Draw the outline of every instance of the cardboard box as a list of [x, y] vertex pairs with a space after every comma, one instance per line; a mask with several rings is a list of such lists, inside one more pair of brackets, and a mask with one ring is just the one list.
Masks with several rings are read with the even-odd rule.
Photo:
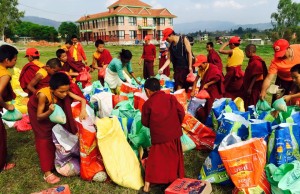
[[65, 185], [61, 185], [51, 188], [38, 192], [32, 193], [33, 194], [71, 194], [71, 192], [69, 187], [66, 183]]
[[184, 178], [182, 179], [177, 179], [165, 190], [165, 194], [187, 194], [191, 193], [196, 194], [209, 194], [212, 192], [212, 188], [211, 183], [210, 183], [206, 181], [193, 179], [188, 178]]

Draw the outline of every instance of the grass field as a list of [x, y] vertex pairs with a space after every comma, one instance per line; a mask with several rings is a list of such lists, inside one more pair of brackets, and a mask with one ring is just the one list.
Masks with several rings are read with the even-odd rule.
[[[52, 187], [43, 180], [37, 155], [34, 146], [34, 137], [32, 131], [20, 133], [13, 128], [8, 128], [8, 143], [9, 161], [15, 162], [17, 166], [13, 169], [9, 171], [0, 173], [0, 194], [25, 194], [35, 192]], [[60, 184], [69, 184], [72, 193], [76, 194], [78, 193], [91, 194], [104, 193], [102, 194], [111, 193], [133, 194], [138, 192], [133, 190], [124, 188], [113, 183], [109, 183], [87, 182], [80, 179], [80, 177], [61, 177], [61, 181]], [[185, 161], [186, 177], [197, 178], [198, 175], [203, 162], [208, 154], [209, 153], [193, 150], [185, 154]], [[108, 46], [107, 48], [111, 51], [113, 57], [117, 57], [119, 52], [123, 48], [131, 50], [133, 54], [132, 62], [134, 71], [137, 76], [142, 76], [142, 67], [138, 65], [138, 62], [142, 53], [142, 46]], [[49, 59], [55, 57], [55, 52], [59, 47], [37, 47], [41, 54], [40, 62], [41, 61], [45, 63]], [[268, 45], [263, 46], [258, 46], [257, 53], [259, 55], [269, 64], [273, 56], [272, 46]], [[27, 63], [27, 59], [25, 57], [24, 59], [26, 46], [22, 45], [16, 45], [20, 50], [16, 67], [21, 68]], [[195, 55], [207, 53], [205, 49], [205, 43], [196, 43], [192, 48]], [[218, 194], [222, 194], [231, 193], [231, 188], [225, 187], [221, 187], [217, 185], [213, 185], [213, 193]], [[93, 45], [84, 46], [89, 62], [92, 62], [92, 55], [95, 49]], [[243, 65], [243, 69], [245, 69], [248, 59], [245, 58]], [[223, 63], [226, 63], [226, 56], [222, 55]], [[96, 79], [96, 72], [93, 72], [93, 78]], [[242, 43], [241, 47], [243, 50], [246, 45]], [[153, 193], [160, 193], [156, 189]], [[157, 66], [155, 68], [155, 72], [157, 72]], [[220, 48], [217, 44], [216, 49]]]

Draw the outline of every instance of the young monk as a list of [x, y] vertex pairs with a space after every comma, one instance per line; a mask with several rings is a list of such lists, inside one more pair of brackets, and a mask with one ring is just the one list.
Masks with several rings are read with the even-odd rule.
[[92, 68], [94, 69], [98, 69], [98, 80], [102, 83], [100, 84], [104, 85], [104, 82], [105, 72], [108, 65], [112, 60], [112, 57], [109, 51], [110, 50], [105, 49], [105, 44], [103, 40], [99, 39], [95, 41], [95, 46], [97, 50], [94, 52], [93, 57]]
[[22, 68], [19, 79], [20, 85], [24, 92], [28, 93], [29, 98], [32, 94], [27, 88], [27, 86], [32, 79], [40, 68], [44, 66], [44, 64], [39, 61], [40, 54], [38, 50], [34, 48], [28, 48], [26, 51], [26, 55], [24, 56], [28, 59], [29, 63], [28, 63]]
[[[4, 108], [11, 111], [15, 108], [13, 104], [8, 104], [5, 102], [13, 100], [16, 96], [13, 90], [10, 82], [11, 78], [11, 73], [6, 69], [11, 68], [13, 68], [16, 63], [17, 59], [17, 55], [18, 53], [17, 49], [9, 45], [4, 45], [0, 46], [0, 112]], [[7, 136], [5, 127], [3, 123], [2, 119], [0, 119], [0, 172], [3, 170], [7, 170], [11, 169], [16, 165], [13, 163], [7, 163]], [[1, 118], [1, 113], [0, 116]]]
[[66, 40], [65, 44], [62, 46], [61, 45], [61, 49], [63, 49], [66, 53], [69, 60], [72, 60], [73, 58], [71, 55], [69, 50], [73, 44], [74, 43], [70, 40]]
[[57, 58], [53, 58], [49, 60], [48, 60], [45, 66], [39, 69], [35, 75], [32, 79], [27, 86], [27, 89], [31, 92], [29, 93], [35, 94], [36, 91], [44, 87], [45, 87], [49, 86], [50, 76], [59, 71], [60, 71], [62, 66], [60, 62]]
[[[224, 80], [225, 92], [224, 97], [228, 97], [234, 99], [242, 95], [241, 92], [243, 81], [244, 72], [243, 72], [241, 67], [244, 59], [244, 55], [243, 51], [239, 48], [240, 42], [240, 37], [236, 36], [233, 36], [230, 40], [222, 45], [219, 50], [219, 53], [228, 55], [228, 61], [226, 67], [226, 74], [224, 78]], [[228, 45], [230, 49], [225, 49]]]
[[300, 64], [297, 64], [291, 68], [290, 73], [291, 71], [291, 76], [294, 83], [291, 93], [288, 95], [283, 96], [284, 100], [289, 103], [289, 104], [294, 105], [300, 106]]
[[213, 42], [207, 42], [206, 45], [206, 49], [208, 53], [207, 55], [207, 59], [208, 63], [213, 64], [217, 66], [222, 73], [223, 70], [223, 66], [222, 61], [219, 55], [215, 49], [214, 50], [214, 46]]
[[55, 147], [52, 138], [52, 129], [55, 124], [50, 121], [49, 117], [55, 109], [54, 104], [61, 106], [65, 113], [67, 118], [67, 122], [62, 126], [67, 130], [73, 134], [76, 134], [78, 131], [75, 121], [72, 115], [71, 105], [72, 99], [76, 100], [81, 102], [81, 112], [79, 118], [81, 119], [85, 119], [87, 115], [86, 110], [86, 100], [70, 92], [69, 93], [70, 83], [69, 77], [63, 72], [59, 72], [52, 75], [49, 83], [50, 87], [43, 88], [36, 92], [36, 94], [31, 96], [27, 105], [28, 107], [28, 112], [32, 127], [35, 137], [35, 144], [38, 155], [40, 162], [41, 169], [44, 174], [44, 179], [47, 183], [54, 184], [60, 181], [60, 178], [53, 174], [52, 171], [54, 168], [55, 151]]
[[145, 194], [150, 192], [150, 184], [168, 184], [179, 178], [184, 178], [184, 165], [183, 156], [180, 138], [182, 134], [181, 124], [185, 114], [184, 109], [173, 95], [167, 94], [160, 90], [160, 82], [155, 78], [148, 78], [144, 84], [145, 92], [149, 99], [144, 103], [142, 110], [142, 124], [145, 126], [150, 128], [151, 142], [152, 144], [146, 164], [145, 169], [145, 185], [139, 191], [140, 194]]
[[[160, 55], [159, 53], [159, 68], [161, 68], [167, 60], [168, 54], [168, 49], [166, 43], [166, 41], [161, 41], [159, 51]], [[163, 74], [169, 77], [170, 75], [170, 67], [168, 66], [163, 70], [162, 74]]]
[[196, 62], [194, 66], [199, 68], [196, 78], [194, 82], [191, 94], [191, 96], [195, 96], [195, 91], [198, 80], [201, 78], [201, 85], [199, 91], [203, 89], [204, 89], [209, 93], [210, 97], [206, 102], [205, 106], [197, 111], [197, 119], [203, 123], [205, 123], [205, 122], [212, 107], [213, 103], [215, 99], [218, 99], [223, 97], [224, 90], [224, 86], [223, 84], [224, 78], [222, 73], [219, 68], [215, 65], [211, 64], [207, 62], [207, 57], [204, 55], [198, 55], [196, 58]]
[[66, 51], [62, 49], [58, 49], [56, 52], [56, 55], [58, 59], [59, 59], [62, 65], [62, 69], [61, 70], [68, 73], [71, 77], [76, 77], [78, 76], [80, 71], [82, 71], [82, 67], [78, 67], [78, 65], [74, 64], [74, 63], [68, 56]]
[[143, 75], [144, 79], [146, 79], [154, 76], [154, 68], [156, 56], [156, 49], [155, 45], [154, 45], [150, 43], [151, 39], [152, 38], [148, 35], [146, 35], [144, 39], [145, 43], [143, 47], [143, 52], [139, 62], [139, 65], [141, 65], [142, 61], [144, 61], [143, 70]]
[[249, 58], [248, 66], [246, 68], [244, 76], [243, 87], [243, 94], [242, 96], [244, 101], [245, 109], [246, 111], [248, 108], [248, 106], [252, 105], [256, 105], [257, 101], [259, 100], [260, 92], [261, 91], [264, 78], [268, 75], [268, 70], [265, 61], [261, 60], [263, 59], [257, 55], [256, 54], [256, 46], [252, 44], [250, 44], [246, 46], [245, 51], [246, 56]]

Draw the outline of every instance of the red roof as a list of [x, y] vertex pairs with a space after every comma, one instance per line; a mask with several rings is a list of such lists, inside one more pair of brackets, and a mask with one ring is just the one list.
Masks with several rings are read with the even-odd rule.
[[111, 8], [119, 6], [130, 6], [145, 7], [151, 8], [151, 6], [139, 0], [118, 0], [118, 1], [109, 6], [108, 8]]
[[116, 8], [113, 12], [108, 12], [110, 11], [95, 14], [91, 14], [86, 16], [82, 16], [77, 22], [88, 20], [96, 19], [104, 17], [114, 16], [116, 15], [133, 16], [152, 17], [166, 17], [175, 18], [176, 16], [172, 14], [166, 9], [151, 9], [135, 8], [121, 7]]

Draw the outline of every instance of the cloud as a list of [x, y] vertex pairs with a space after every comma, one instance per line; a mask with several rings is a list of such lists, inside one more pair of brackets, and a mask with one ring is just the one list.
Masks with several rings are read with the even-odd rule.
[[240, 9], [244, 8], [244, 5], [240, 4], [233, 0], [226, 0], [222, 1], [216, 1], [213, 3], [213, 7], [222, 8], [229, 8], [236, 9]]
[[260, 0], [255, 2], [254, 1], [253, 6], [256, 6], [266, 4], [268, 3], [268, 0]]
[[198, 10], [203, 9], [205, 9], [209, 7], [208, 5], [199, 3], [196, 3], [194, 6], [194, 8]]

